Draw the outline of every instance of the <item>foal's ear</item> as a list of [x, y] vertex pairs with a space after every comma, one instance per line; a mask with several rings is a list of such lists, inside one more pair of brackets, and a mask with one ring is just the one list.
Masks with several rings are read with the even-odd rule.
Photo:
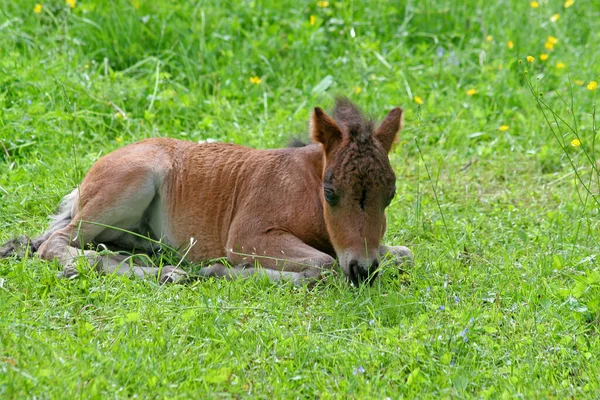
[[400, 107], [392, 109], [374, 133], [374, 137], [381, 143], [385, 150], [389, 153], [393, 144], [396, 140], [397, 134], [402, 127], [403, 123], [403, 111]]
[[311, 137], [316, 141], [323, 144], [326, 154], [329, 154], [334, 147], [342, 140], [342, 133], [336, 122], [327, 115], [320, 107], [316, 107], [314, 110], [311, 121]]

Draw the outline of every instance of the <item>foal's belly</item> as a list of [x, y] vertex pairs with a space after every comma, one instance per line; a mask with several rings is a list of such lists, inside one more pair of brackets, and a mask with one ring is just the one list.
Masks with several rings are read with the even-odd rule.
[[248, 149], [224, 144], [202, 145], [190, 144], [173, 163], [171, 172], [165, 175], [164, 180], [159, 186], [159, 199], [150, 221], [153, 230], [161, 233], [163, 240], [170, 245], [179, 249], [180, 254], [186, 254], [186, 260], [197, 262], [218, 258], [226, 257], [226, 243], [234, 211], [234, 202], [240, 198], [237, 179], [238, 173], [236, 163], [243, 159]]
[[211, 259], [221, 258], [226, 256], [225, 246], [219, 239], [206, 220], [206, 219], [182, 211], [173, 216], [166, 217], [166, 223], [162, 223], [163, 241], [177, 249], [181, 255], [185, 255], [185, 259], [192, 262], [199, 262]]

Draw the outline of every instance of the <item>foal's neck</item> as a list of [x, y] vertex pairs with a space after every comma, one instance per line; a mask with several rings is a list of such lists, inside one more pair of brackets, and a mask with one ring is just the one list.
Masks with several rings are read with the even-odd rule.
[[297, 178], [302, 180], [302, 190], [296, 193], [297, 198], [290, 201], [295, 204], [294, 221], [290, 221], [296, 236], [311, 246], [334, 257], [335, 253], [327, 232], [323, 213], [324, 201], [322, 192], [323, 178], [323, 171], [325, 163], [324, 151], [321, 144], [314, 143], [298, 148], [288, 149], [290, 156], [296, 161], [290, 165], [298, 169], [294, 174]]
[[316, 143], [312, 143], [303, 147], [294, 149], [295, 150], [295, 154], [306, 162], [314, 172], [319, 177], [319, 181], [322, 183], [323, 170], [325, 162], [324, 153], [323, 149], [321, 144]]

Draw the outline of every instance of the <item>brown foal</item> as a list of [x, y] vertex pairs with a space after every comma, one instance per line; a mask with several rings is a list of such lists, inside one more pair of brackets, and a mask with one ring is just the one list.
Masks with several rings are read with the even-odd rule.
[[[315, 143], [297, 148], [258, 150], [225, 143], [201, 144], [164, 138], [148, 139], [117, 150], [99, 159], [92, 167], [79, 187], [66, 197], [50, 229], [41, 236], [28, 242], [31, 250], [46, 260], [57, 259], [64, 267], [64, 276], [76, 275], [75, 261], [82, 257], [103, 273], [134, 274], [140, 277], [157, 275], [161, 282], [176, 282], [188, 277], [185, 271], [173, 266], [158, 268], [142, 264], [129, 256], [85, 249], [85, 243], [103, 244], [127, 250], [140, 249], [151, 251], [157, 240], [179, 249], [190, 244], [185, 256], [191, 263], [226, 257], [232, 268], [218, 262], [201, 269], [200, 275], [232, 278], [261, 273], [274, 280], [287, 279], [300, 286], [319, 280], [322, 270], [333, 267], [336, 255], [345, 276], [355, 284], [373, 279], [377, 274], [380, 258], [389, 252], [399, 262], [410, 260], [412, 255], [405, 246], [388, 247], [380, 244], [386, 228], [385, 211], [395, 193], [395, 176], [387, 156], [402, 124], [402, 109], [394, 108], [377, 128], [351, 102], [338, 99], [332, 119], [319, 108], [314, 109], [311, 122], [311, 134]], [[14, 253], [17, 239], [0, 248], [0, 257]]]

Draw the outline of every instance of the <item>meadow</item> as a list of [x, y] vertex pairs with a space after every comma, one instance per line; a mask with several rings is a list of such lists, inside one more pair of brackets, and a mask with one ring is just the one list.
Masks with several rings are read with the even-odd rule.
[[231, 281], [209, 279], [184, 285], [165, 285], [82, 270], [76, 280], [59, 279], [60, 266], [33, 257], [0, 259], [0, 398], [413, 398], [597, 398], [600, 394], [600, 269], [598, 265], [600, 179], [596, 159], [596, 81], [600, 81], [600, 9], [595, 2], [578, 0], [504, 0], [303, 1], [53, 0], [40, 2], [0, 0], [0, 243], [20, 234], [40, 235], [61, 198], [76, 186], [97, 158], [121, 146], [149, 137], [165, 136], [196, 141], [211, 139], [259, 148], [284, 147], [293, 136], [308, 139], [308, 119], [313, 106], [331, 107], [337, 95], [346, 95], [379, 120], [395, 105], [405, 108], [405, 127], [390, 157], [397, 176], [397, 194], [387, 212], [386, 244], [410, 246], [416, 257], [413, 267], [402, 270], [387, 264], [373, 286], [352, 287], [335, 271], [313, 289], [269, 282], [259, 278]]

